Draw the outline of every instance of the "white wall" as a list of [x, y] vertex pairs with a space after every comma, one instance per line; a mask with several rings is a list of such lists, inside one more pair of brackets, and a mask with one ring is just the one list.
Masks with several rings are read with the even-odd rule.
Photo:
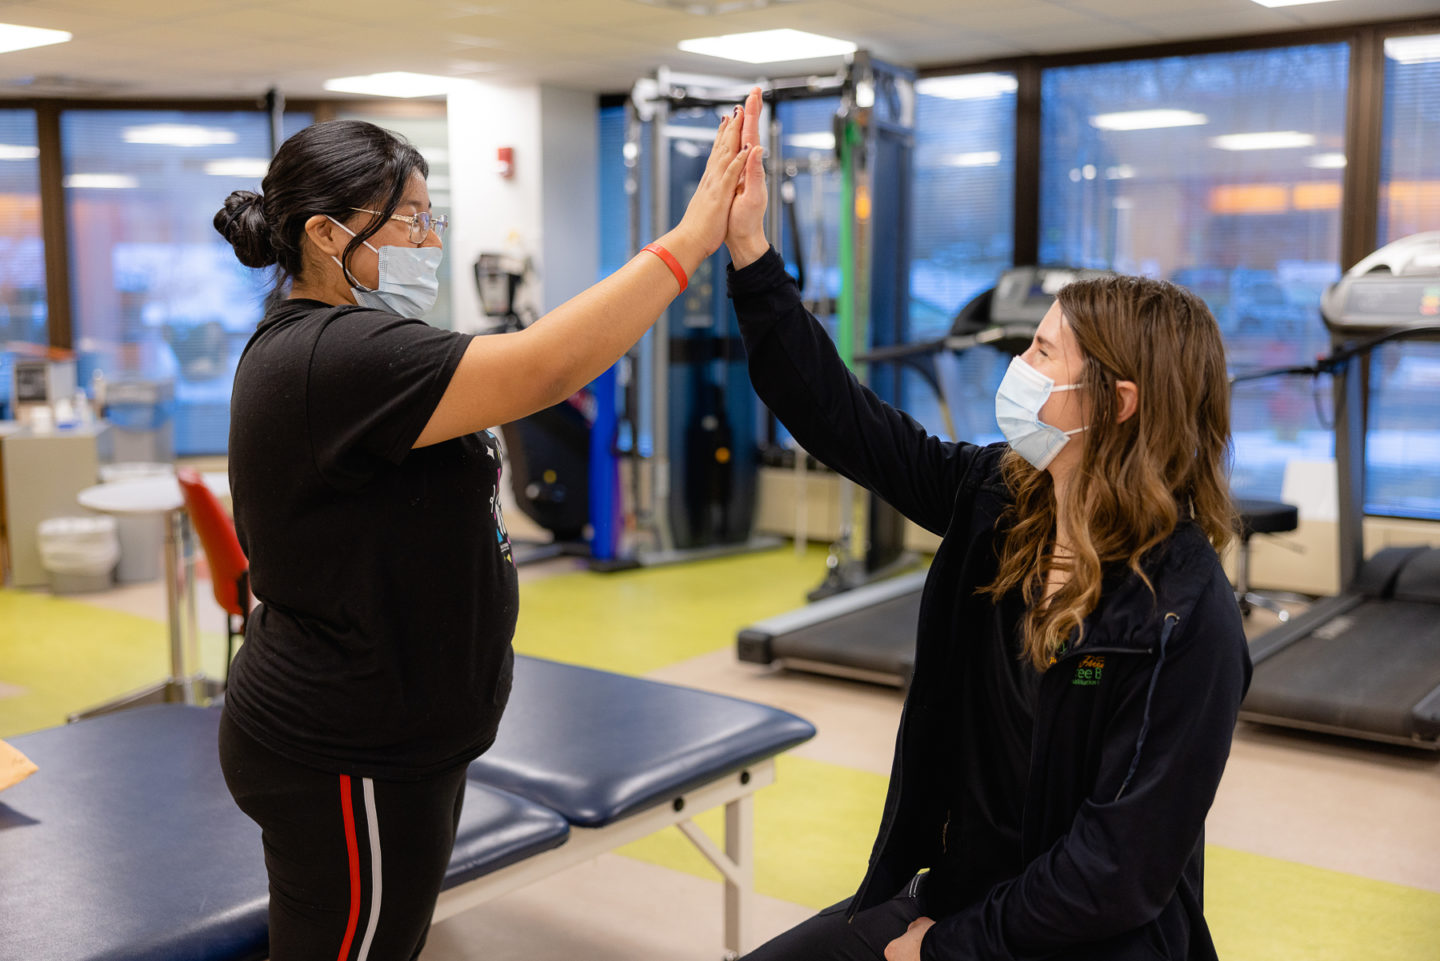
[[[472, 89], [450, 94], [448, 103], [452, 215], [455, 222], [447, 236], [447, 256], [452, 258], [452, 299], [455, 330], [477, 330], [485, 321], [474, 285], [473, 263], [480, 252], [522, 252], [531, 257], [537, 270], [526, 300], [541, 313], [594, 282], [598, 263], [597, 100], [593, 93], [548, 87], [476, 84]], [[513, 147], [515, 171], [510, 179], [495, 172], [498, 147]]]
[[544, 269], [541, 279], [545, 309], [553, 308], [594, 283], [599, 268], [598, 141], [598, 102], [594, 93], [542, 86], [540, 93], [543, 187], [542, 222]]

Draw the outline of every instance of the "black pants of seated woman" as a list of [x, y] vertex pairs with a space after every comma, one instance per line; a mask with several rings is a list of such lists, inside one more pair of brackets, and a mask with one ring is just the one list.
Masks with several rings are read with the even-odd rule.
[[269, 956], [272, 961], [410, 961], [420, 954], [454, 843], [465, 785], [465, 767], [417, 782], [381, 781], [319, 771], [285, 759], [261, 745], [222, 714], [219, 742], [221, 766], [229, 789], [241, 810], [260, 825], [269, 882]]
[[924, 914], [923, 897], [914, 893], [917, 886], [912, 883], [890, 900], [860, 913], [848, 924], [846, 918], [849, 899], [825, 909], [746, 955], [740, 961], [877, 961], [884, 958], [885, 947], [893, 940], [903, 935], [911, 922]]

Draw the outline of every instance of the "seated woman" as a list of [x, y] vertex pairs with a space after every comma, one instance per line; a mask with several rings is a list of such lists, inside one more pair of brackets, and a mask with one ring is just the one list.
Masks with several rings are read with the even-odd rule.
[[[1229, 441], [1228, 389], [1220, 333], [1205, 303], [1171, 283], [1121, 276], [1077, 282], [1062, 289], [1025, 354], [1013, 361], [996, 395], [996, 417], [1007, 442], [986, 446], [942, 441], [860, 385], [845, 367], [763, 235], [765, 192], [758, 150], [753, 150], [729, 221], [730, 283], [756, 390], [805, 449], [943, 539], [927, 577], [919, 618], [915, 671], [899, 730], [888, 796], [866, 875], [856, 894], [754, 951], [750, 961], [998, 961], [1002, 959], [1206, 959], [1216, 955], [1202, 912], [1204, 820], [1222, 774], [1251, 667], [1239, 612], [1218, 556], [1235, 529], [1226, 478]], [[747, 103], [745, 142], [753, 143], [759, 96]]]

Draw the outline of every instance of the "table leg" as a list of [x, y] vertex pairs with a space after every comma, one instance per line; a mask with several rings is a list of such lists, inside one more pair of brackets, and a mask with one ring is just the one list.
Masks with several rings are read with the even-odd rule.
[[186, 671], [182, 676], [185, 680], [185, 703], [195, 704], [206, 697], [202, 689], [204, 678], [199, 656], [196, 586], [196, 550], [195, 535], [187, 513], [179, 511], [183, 586], [183, 627], [185, 635]]
[[193, 566], [186, 556], [187, 521], [184, 509], [172, 511], [168, 513], [165, 545], [167, 624], [169, 636], [172, 683], [180, 683], [185, 704], [195, 703], [192, 687], [186, 681], [189, 677], [185, 661], [184, 620], [182, 608]]

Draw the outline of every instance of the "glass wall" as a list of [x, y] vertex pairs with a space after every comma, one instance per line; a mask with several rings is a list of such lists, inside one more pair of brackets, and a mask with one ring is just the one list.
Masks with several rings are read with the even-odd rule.
[[[211, 221], [226, 196], [235, 189], [258, 190], [271, 154], [267, 116], [259, 112], [68, 110], [61, 117], [66, 211], [69, 235], [73, 336], [84, 384], [100, 369], [108, 380], [134, 379], [156, 384], [155, 398], [173, 395], [173, 405], [154, 410], [152, 427], [172, 416], [176, 455], [224, 453], [227, 445], [231, 383], [239, 354], [259, 319], [271, 276], [241, 266]], [[309, 122], [309, 117], [286, 118], [292, 131]]]
[[1381, 162], [1381, 192], [1379, 214], [1379, 235], [1381, 244], [1419, 232], [1440, 230], [1440, 34], [1423, 36], [1393, 37], [1385, 41], [1384, 123]]
[[[958, 311], [977, 294], [994, 286], [1000, 273], [1012, 265], [1017, 83], [1013, 74], [982, 73], [921, 79], [917, 84], [909, 340], [944, 337]], [[946, 353], [937, 358], [938, 373], [948, 398], [959, 438], [981, 443], [1000, 439], [994, 418], [993, 396], [1010, 358], [988, 347], [978, 347], [959, 355]], [[935, 433], [947, 434], [934, 388], [918, 374], [907, 370], [902, 383], [902, 406]]]
[[[1041, 262], [1106, 268], [1174, 280], [1206, 298], [1225, 336], [1230, 367], [1236, 372], [1310, 362], [1328, 349], [1328, 337], [1317, 309], [1321, 292], [1339, 276], [1340, 226], [1349, 48], [1343, 43], [1049, 69], [1042, 74]], [[1234, 488], [1247, 496], [1280, 497], [1287, 462], [1330, 458], [1334, 439], [1315, 399], [1328, 391], [1328, 384], [1276, 378], [1238, 387], [1233, 396], [1235, 448]]]
[[[1370, 429], [1367, 441], [1367, 513], [1440, 519], [1440, 380], [1440, 344], [1412, 342], [1384, 346], [1375, 356]], [[1383, 244], [1420, 232], [1440, 230], [1440, 35], [1392, 37], [1385, 41], [1384, 119], [1381, 162], [1379, 241]]]
[[0, 110], [0, 417], [9, 417], [14, 356], [42, 350], [48, 345], [46, 281], [39, 194], [39, 166], [35, 112], [29, 110]]
[[0, 110], [0, 342], [41, 346], [48, 345], [45, 268], [39, 193], [39, 164], [35, 113], [29, 110]]
[[597, 281], [620, 269], [630, 258], [629, 194], [627, 186], [627, 167], [625, 153], [627, 107], [621, 105], [602, 107], [599, 111], [597, 125], [598, 142], [599, 262]]

